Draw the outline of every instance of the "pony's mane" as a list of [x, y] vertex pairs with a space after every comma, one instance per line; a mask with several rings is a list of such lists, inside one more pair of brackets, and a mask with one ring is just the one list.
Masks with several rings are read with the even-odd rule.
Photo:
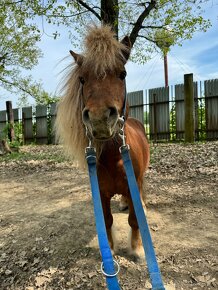
[[[123, 53], [127, 50], [125, 45], [117, 41], [114, 34], [109, 26], [105, 26], [97, 27], [95, 26], [88, 29], [88, 33], [85, 38], [84, 45], [83, 60], [82, 65], [73, 64], [69, 67], [69, 71], [63, 89], [64, 95], [58, 105], [56, 123], [56, 134], [58, 142], [63, 143], [67, 153], [75, 158], [81, 166], [85, 166], [85, 154], [84, 150], [88, 143], [82, 119], [82, 111], [83, 107], [81, 93], [81, 86], [79, 80], [79, 76], [81, 76], [81, 72], [90, 72], [98, 78], [103, 78], [108, 72], [112, 72], [114, 71], [125, 63]], [[100, 144], [96, 144], [97, 147]]]

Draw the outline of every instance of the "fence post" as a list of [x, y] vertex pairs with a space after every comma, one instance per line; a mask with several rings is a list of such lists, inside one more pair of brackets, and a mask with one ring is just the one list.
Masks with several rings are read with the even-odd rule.
[[184, 94], [185, 114], [185, 142], [190, 142], [190, 143], [194, 142], [195, 135], [194, 116], [194, 95], [193, 78], [193, 74], [185, 74], [184, 77]]
[[8, 135], [9, 139], [11, 142], [14, 141], [15, 137], [14, 130], [14, 116], [12, 108], [12, 102], [10, 101], [6, 101], [6, 109], [8, 121], [9, 127], [8, 131]]

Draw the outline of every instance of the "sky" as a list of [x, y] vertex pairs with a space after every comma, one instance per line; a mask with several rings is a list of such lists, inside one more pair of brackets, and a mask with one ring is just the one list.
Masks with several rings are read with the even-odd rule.
[[[193, 73], [194, 77], [194, 81], [201, 81], [218, 78], [218, 0], [213, 0], [208, 3], [205, 9], [204, 17], [211, 19], [212, 27], [206, 33], [202, 32], [195, 33], [192, 39], [184, 41], [182, 46], [176, 46], [172, 47], [168, 57], [169, 86], [171, 85], [183, 83], [185, 73]], [[44, 35], [39, 45], [43, 53], [43, 57], [39, 60], [39, 64], [35, 68], [31, 70], [31, 74], [35, 80], [41, 80], [45, 90], [52, 94], [57, 94], [61, 78], [61, 70], [65, 67], [73, 60], [69, 55], [69, 50], [74, 48], [66, 33], [62, 31], [61, 36], [56, 40], [48, 36]], [[134, 91], [160, 87], [164, 86], [164, 75], [163, 60], [160, 54], [156, 54], [149, 62], [144, 65], [138, 65], [129, 61], [126, 66], [127, 72], [127, 91], [130, 92]], [[8, 92], [0, 91], [0, 110], [5, 110], [5, 101], [11, 100], [15, 109], [18, 101], [18, 97]], [[29, 98], [29, 103], [34, 105], [34, 98]], [[45, 31], [49, 34], [49, 26]], [[66, 56], [68, 57], [63, 61]]]

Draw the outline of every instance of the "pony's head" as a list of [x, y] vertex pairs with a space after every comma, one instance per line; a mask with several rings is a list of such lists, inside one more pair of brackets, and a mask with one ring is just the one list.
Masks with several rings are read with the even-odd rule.
[[[77, 156], [78, 147], [85, 143], [85, 128], [87, 128], [90, 135], [96, 142], [100, 141], [104, 141], [114, 137], [119, 130], [118, 119], [122, 114], [125, 96], [125, 75], [126, 77], [125, 65], [129, 57], [131, 48], [130, 40], [127, 36], [120, 42], [116, 39], [114, 34], [109, 26], [103, 26], [101, 27], [94, 27], [90, 28], [84, 42], [84, 51], [81, 55], [71, 51], [70, 52], [74, 60], [74, 68], [70, 73], [65, 87], [66, 91], [58, 107], [57, 118], [57, 123], [58, 135], [71, 151]], [[80, 150], [85, 150], [83, 145]]]
[[92, 137], [97, 140], [103, 141], [113, 137], [116, 133], [118, 129], [117, 123], [122, 111], [124, 105], [125, 83], [126, 72], [124, 67], [128, 59], [130, 52], [130, 42], [128, 37], [125, 37], [120, 43], [116, 40], [109, 26], [103, 26], [105, 27], [91, 29], [85, 40], [85, 45], [86, 49], [83, 55], [79, 55], [72, 51], [70, 51], [78, 67], [78, 80], [82, 88], [82, 92], [81, 96], [83, 104], [81, 113], [83, 122], [87, 128]]

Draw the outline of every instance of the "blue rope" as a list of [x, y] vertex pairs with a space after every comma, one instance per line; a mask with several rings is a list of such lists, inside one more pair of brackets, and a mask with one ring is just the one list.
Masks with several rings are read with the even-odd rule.
[[120, 290], [119, 284], [116, 275], [114, 267], [114, 263], [109, 244], [105, 225], [100, 193], [97, 176], [96, 165], [96, 156], [95, 149], [89, 146], [86, 150], [86, 157], [88, 165], [89, 175], [93, 200], [95, 217], [96, 228], [98, 236], [98, 241], [101, 254], [103, 263], [103, 267], [104, 273], [107, 273], [106, 278], [107, 285], [109, 290]]
[[139, 227], [141, 235], [145, 253], [147, 264], [149, 274], [153, 290], [165, 290], [158, 265], [155, 254], [147, 220], [143, 209], [137, 184], [131, 159], [129, 153], [129, 146], [127, 145], [125, 146], [121, 146], [120, 150], [124, 164], [124, 166], [126, 173], [129, 187], [134, 208]]

